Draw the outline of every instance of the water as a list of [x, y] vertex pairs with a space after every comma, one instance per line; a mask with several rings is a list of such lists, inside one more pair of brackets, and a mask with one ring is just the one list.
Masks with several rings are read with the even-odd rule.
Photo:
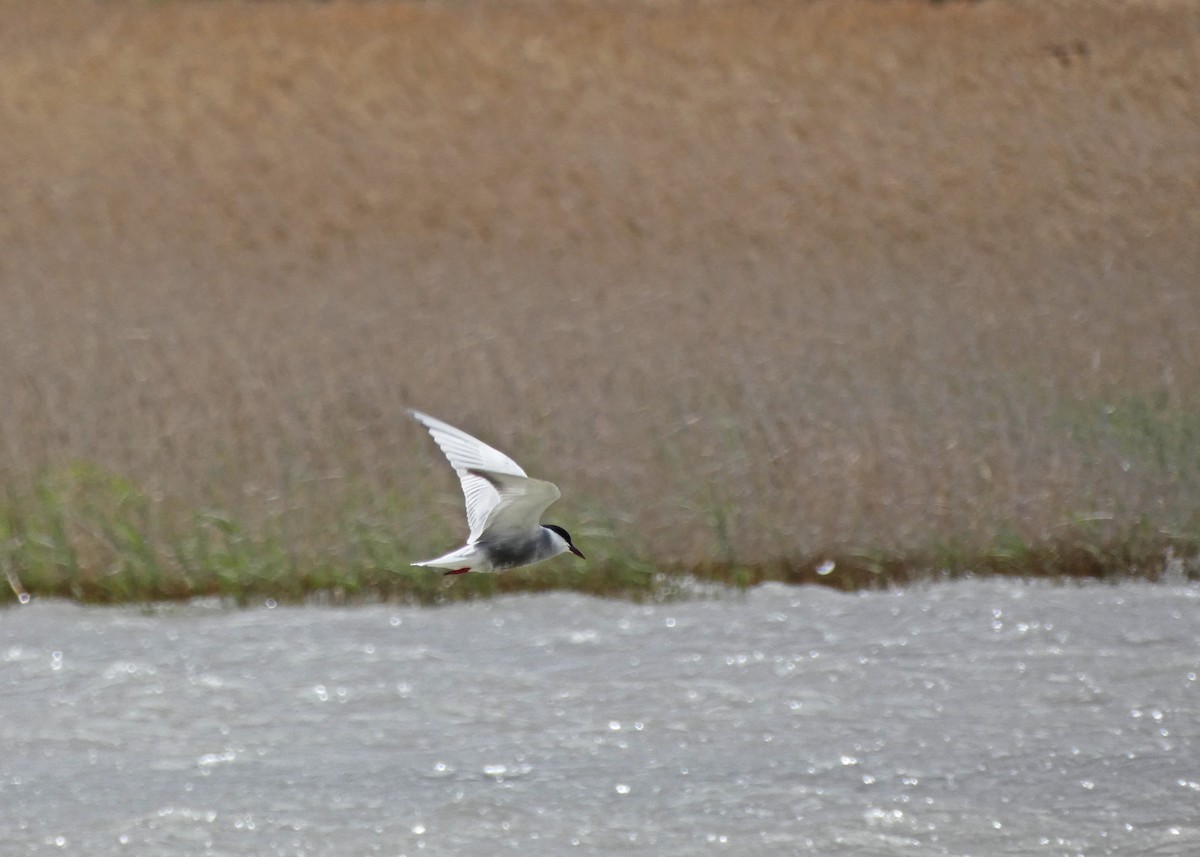
[[1068, 586], [970, 581], [859, 595], [773, 585], [715, 600], [645, 606], [554, 593], [433, 609], [386, 607], [225, 610], [197, 605], [146, 612], [37, 602], [0, 613], [0, 854], [109, 855], [677, 855], [1200, 854], [1200, 587], [1181, 585]]

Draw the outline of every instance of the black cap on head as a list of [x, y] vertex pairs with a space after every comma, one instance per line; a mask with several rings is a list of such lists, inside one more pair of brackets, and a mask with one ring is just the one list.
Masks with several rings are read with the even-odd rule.
[[556, 533], [565, 540], [569, 547], [570, 551], [581, 558], [585, 558], [581, 551], [576, 548], [573, 543], [570, 534], [563, 528], [557, 525], [551, 524], [543, 524], [544, 527]]

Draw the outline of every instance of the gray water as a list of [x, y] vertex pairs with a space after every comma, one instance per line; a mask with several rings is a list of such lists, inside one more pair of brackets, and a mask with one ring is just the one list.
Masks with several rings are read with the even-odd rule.
[[388, 606], [227, 610], [205, 604], [147, 611], [42, 603], [0, 610], [0, 854], [90, 855], [661, 855], [1200, 854], [1200, 590], [1196, 586], [1135, 584], [1074, 586], [966, 581], [859, 595], [768, 585], [742, 595], [647, 606], [560, 593], [431, 609]]

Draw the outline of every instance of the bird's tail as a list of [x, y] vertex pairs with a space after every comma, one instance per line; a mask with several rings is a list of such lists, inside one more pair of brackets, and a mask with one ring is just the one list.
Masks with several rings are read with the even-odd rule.
[[440, 557], [410, 564], [415, 567], [427, 567], [447, 569], [459, 569], [465, 567], [471, 567], [474, 571], [477, 565], [481, 565], [477, 550], [474, 546], [468, 545]]

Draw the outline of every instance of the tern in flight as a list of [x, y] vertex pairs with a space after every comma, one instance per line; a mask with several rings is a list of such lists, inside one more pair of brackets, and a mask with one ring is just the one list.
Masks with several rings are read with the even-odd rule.
[[416, 410], [410, 414], [427, 429], [458, 475], [465, 498], [469, 536], [464, 546], [443, 556], [411, 565], [446, 569], [445, 575], [471, 572], [491, 573], [537, 563], [569, 551], [579, 557], [584, 558], [566, 530], [553, 524], [541, 524], [540, 519], [546, 508], [561, 496], [559, 489], [550, 482], [529, 478], [521, 467], [509, 457], [459, 429]]

